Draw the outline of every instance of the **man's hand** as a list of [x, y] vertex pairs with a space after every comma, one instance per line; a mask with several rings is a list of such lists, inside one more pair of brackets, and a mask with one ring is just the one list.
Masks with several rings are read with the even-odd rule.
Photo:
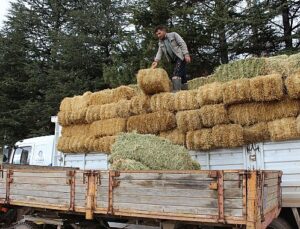
[[151, 68], [155, 69], [157, 67], [158, 63], [157, 61], [154, 61], [151, 66]]
[[185, 58], [186, 63], [190, 63], [191, 62], [191, 58], [190, 55], [185, 55], [184, 59]]

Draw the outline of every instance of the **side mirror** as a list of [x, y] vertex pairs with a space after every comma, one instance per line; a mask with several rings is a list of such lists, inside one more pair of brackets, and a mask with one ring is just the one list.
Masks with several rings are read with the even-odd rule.
[[5, 145], [3, 148], [3, 161], [2, 159], [3, 163], [8, 163], [9, 161], [10, 156], [12, 151], [12, 148], [8, 146]]

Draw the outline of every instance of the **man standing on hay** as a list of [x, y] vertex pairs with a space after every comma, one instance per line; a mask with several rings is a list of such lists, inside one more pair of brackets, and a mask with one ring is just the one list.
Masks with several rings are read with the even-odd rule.
[[191, 58], [189, 54], [187, 46], [185, 42], [179, 34], [175, 32], [167, 33], [167, 28], [164, 26], [157, 26], [154, 31], [159, 40], [159, 47], [154, 61], [152, 64], [152, 68], [156, 68], [163, 54], [165, 55], [168, 61], [174, 64], [174, 69], [172, 79], [173, 86], [173, 90], [176, 91], [183, 89], [186, 90], [187, 88], [186, 67], [186, 63], [191, 63]]

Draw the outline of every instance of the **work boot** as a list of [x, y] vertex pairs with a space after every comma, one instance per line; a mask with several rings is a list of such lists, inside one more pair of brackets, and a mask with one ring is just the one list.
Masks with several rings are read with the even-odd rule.
[[183, 85], [182, 83], [181, 90], [188, 90], [188, 83], [184, 83]]
[[173, 91], [174, 92], [180, 91], [181, 89], [181, 78], [179, 77], [172, 77]]

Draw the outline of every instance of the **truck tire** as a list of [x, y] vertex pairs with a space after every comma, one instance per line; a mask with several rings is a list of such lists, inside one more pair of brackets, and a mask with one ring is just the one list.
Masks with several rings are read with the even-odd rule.
[[285, 219], [281, 218], [276, 218], [278, 219], [273, 220], [271, 224], [266, 228], [268, 229], [292, 229], [292, 228]]
[[38, 226], [36, 224], [28, 222], [22, 222], [24, 223], [20, 223], [15, 226], [14, 229], [38, 229]]

